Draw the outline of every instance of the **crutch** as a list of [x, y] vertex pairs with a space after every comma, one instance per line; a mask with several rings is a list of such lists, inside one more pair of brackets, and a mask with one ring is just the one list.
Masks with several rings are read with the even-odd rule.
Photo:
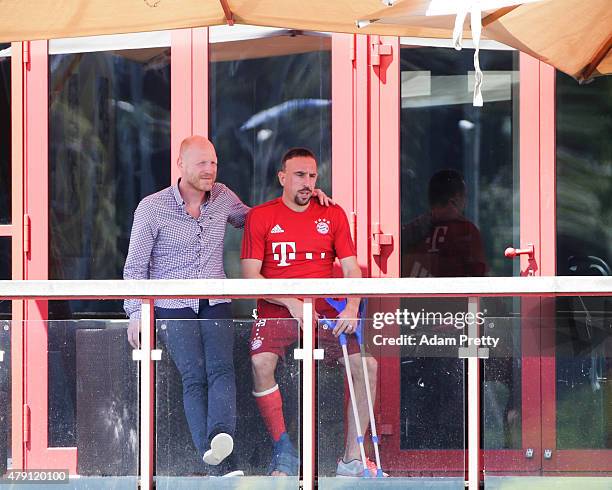
[[[361, 431], [361, 426], [357, 406], [349, 358], [347, 347], [347, 340], [346, 336], [343, 332], [339, 337], [339, 341], [342, 349], [349, 389], [350, 398], [357, 432], [357, 441], [359, 445], [363, 469], [363, 477], [370, 477], [370, 472], [367, 466], [367, 462], [364, 445], [364, 437]], [[335, 301], [327, 297], [326, 300], [331, 306], [335, 308], [338, 313], [342, 311], [346, 305], [346, 300], [340, 301]], [[326, 319], [322, 320], [328, 327], [333, 329], [335, 321]]]
[[[360, 348], [360, 354], [364, 376], [370, 423], [371, 435], [371, 439], [374, 446], [376, 463], [377, 466], [376, 477], [384, 477], [384, 473], [381, 466], [379, 448], [379, 441], [377, 433], [371, 392], [369, 378], [369, 374], [366, 362], [366, 355], [363, 334], [363, 324], [366, 314], [367, 300], [363, 299], [360, 304], [358, 324], [355, 332]], [[326, 298], [326, 301], [339, 313], [346, 307], [347, 301], [343, 300], [337, 301], [331, 298]], [[346, 348], [346, 335], [341, 333], [340, 342], [343, 347], [343, 356], [346, 352], [345, 361], [348, 367], [348, 352]], [[349, 378], [349, 390], [354, 400], [354, 391], [351, 392], [352, 379], [350, 373], [350, 366], [347, 370], [347, 375]], [[369, 470], [367, 469], [365, 459], [364, 460], [364, 476], [369, 476]], [[360, 428], [358, 424], [358, 435], [361, 439], [361, 444], [363, 444], [363, 435], [359, 434]], [[353, 412], [355, 408], [356, 401], [353, 404]], [[365, 450], [363, 454], [365, 457]]]

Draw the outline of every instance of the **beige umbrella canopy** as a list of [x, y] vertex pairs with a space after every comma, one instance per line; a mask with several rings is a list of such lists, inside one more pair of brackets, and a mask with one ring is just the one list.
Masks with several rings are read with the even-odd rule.
[[[491, 0], [0, 0], [0, 42], [135, 32], [235, 23], [320, 31], [368, 33], [417, 37], [452, 38], [456, 9], [477, 4], [482, 6], [483, 37], [497, 40], [535, 56], [579, 79], [612, 72], [612, 55], [610, 51], [612, 40], [612, 0], [543, 0], [516, 6], [517, 1]], [[445, 15], [425, 15], [433, 4], [444, 4], [452, 10]], [[370, 22], [366, 27], [358, 28], [357, 21]], [[471, 35], [466, 23], [466, 38]]]
[[[551, 65], [581, 81], [600, 74], [612, 74], [612, 0], [540, 0], [533, 2], [525, 2], [521, 5], [510, 5], [500, 8], [482, 9], [482, 37], [496, 40], [533, 56]], [[452, 30], [456, 15], [426, 15], [427, 8], [436, 0], [397, 0], [393, 6], [380, 9], [361, 19], [363, 25], [369, 21], [368, 30], [375, 29], [379, 26], [394, 26], [399, 35], [404, 35], [404, 28], [417, 26], [442, 32]], [[466, 2], [472, 4], [490, 5], [495, 3], [485, 0], [478, 2]], [[455, 9], [463, 0], [454, 0]]]

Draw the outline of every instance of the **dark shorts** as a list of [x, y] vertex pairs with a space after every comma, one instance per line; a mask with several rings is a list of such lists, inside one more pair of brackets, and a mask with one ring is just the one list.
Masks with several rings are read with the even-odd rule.
[[[274, 318], [260, 318], [254, 322], [251, 333], [250, 342], [250, 356], [265, 352], [270, 352], [276, 354], [281, 358], [285, 357], [287, 348], [298, 341], [301, 330], [296, 319], [292, 318], [286, 308], [280, 307], [274, 309]], [[333, 335], [332, 330], [319, 322], [316, 334], [316, 348], [324, 349], [326, 361], [336, 361], [343, 357], [342, 349], [338, 338]], [[349, 355], [359, 353], [360, 349], [355, 335], [347, 335], [347, 349]], [[335, 310], [320, 308], [317, 302], [317, 312], [327, 318], [335, 318], [336, 314]]]

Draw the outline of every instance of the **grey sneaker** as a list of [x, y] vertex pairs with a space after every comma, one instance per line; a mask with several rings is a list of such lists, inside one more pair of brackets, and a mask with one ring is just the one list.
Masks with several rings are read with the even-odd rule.
[[337, 467], [336, 476], [343, 477], [363, 477], [363, 465], [361, 460], [355, 459], [348, 462], [344, 462], [343, 459], [339, 459]]
[[215, 435], [210, 444], [210, 449], [206, 451], [203, 457], [203, 461], [208, 464], [214, 466], [220, 463], [233, 452], [233, 439], [228, 433], [220, 433]]
[[[356, 459], [346, 463], [341, 458], [338, 463], [336, 475], [342, 477], [364, 477], [363, 465], [361, 460]], [[369, 459], [366, 459], [369, 477], [388, 477], [389, 475], [382, 471], [378, 475], [377, 465]]]

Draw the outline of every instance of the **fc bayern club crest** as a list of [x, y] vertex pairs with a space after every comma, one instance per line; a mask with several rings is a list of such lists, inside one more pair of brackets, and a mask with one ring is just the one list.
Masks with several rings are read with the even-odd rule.
[[315, 220], [316, 228], [317, 232], [324, 235], [328, 233], [329, 231], [329, 227], [330, 221], [326, 219], [322, 218], [318, 218], [320, 219]]

